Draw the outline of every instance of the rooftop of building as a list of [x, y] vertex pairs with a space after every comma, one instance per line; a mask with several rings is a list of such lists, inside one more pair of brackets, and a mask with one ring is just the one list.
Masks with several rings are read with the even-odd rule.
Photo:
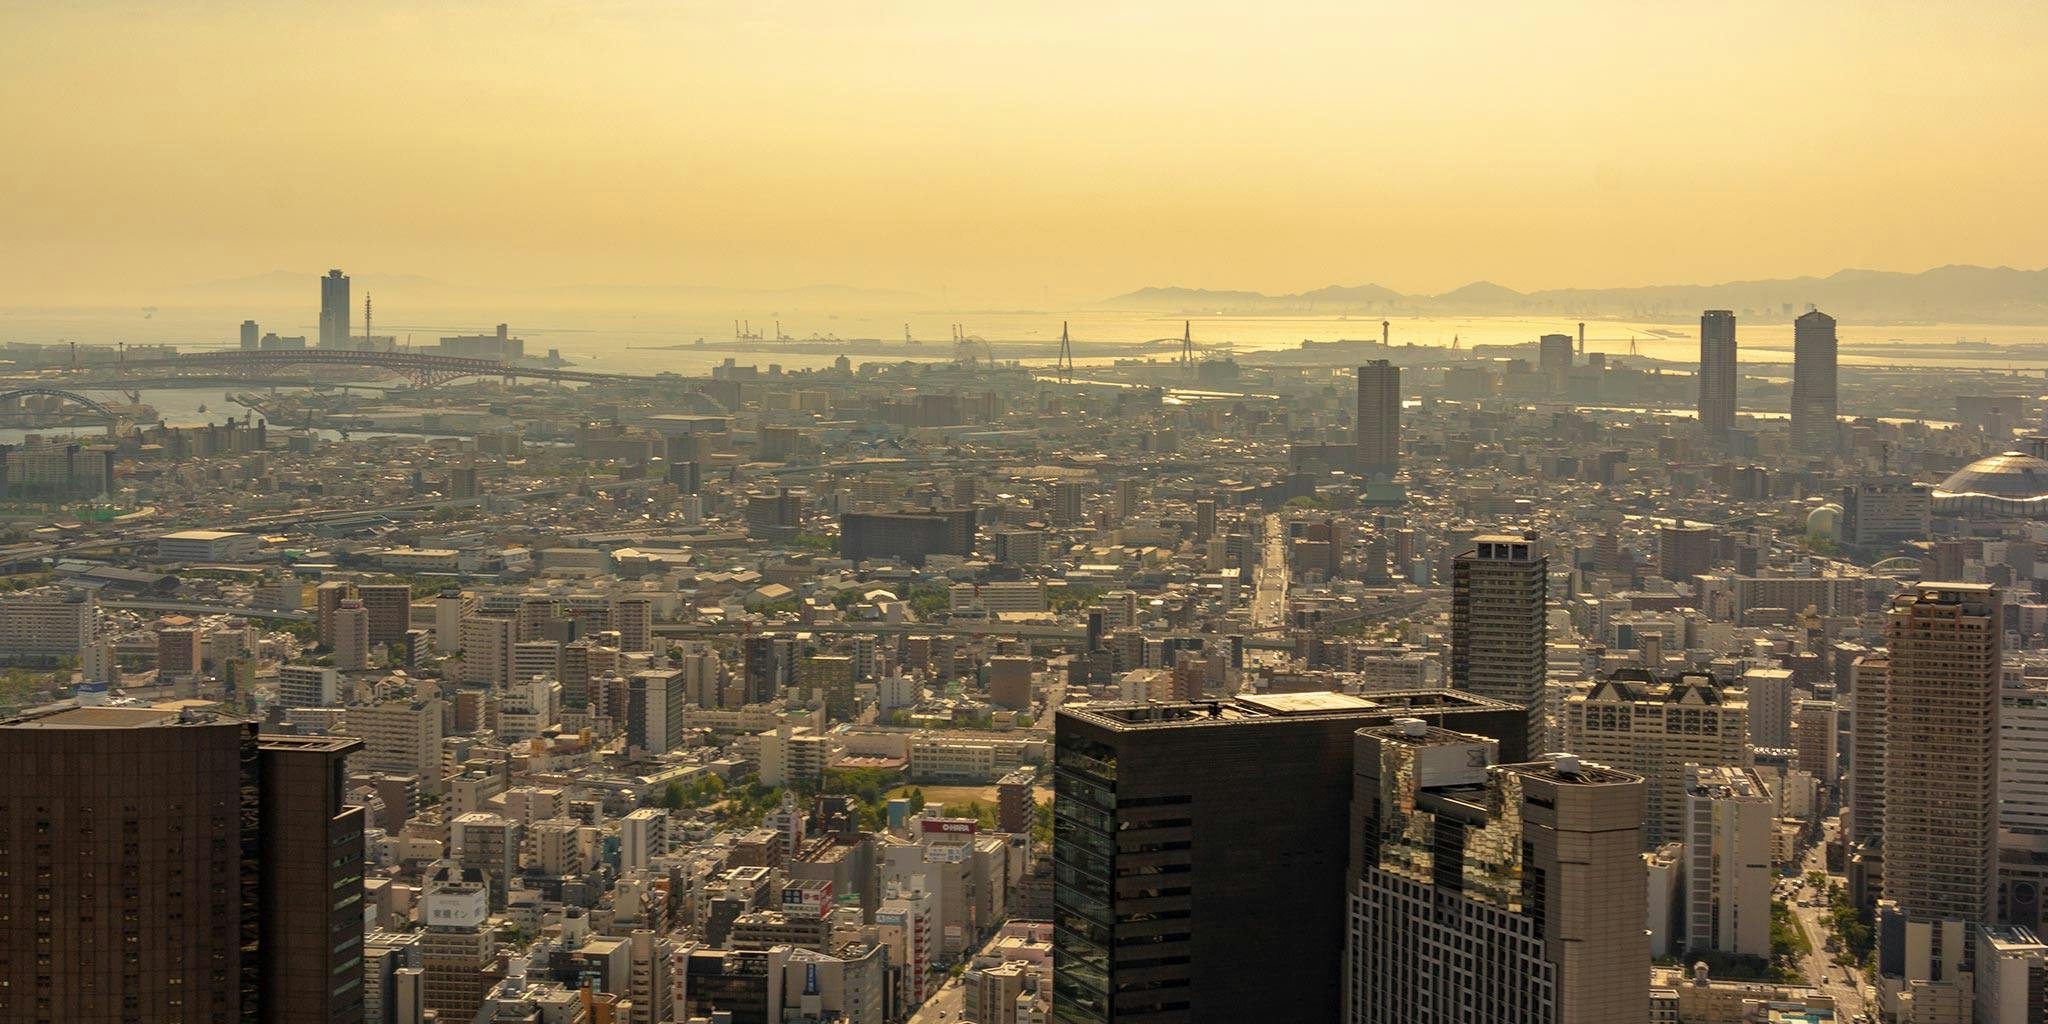
[[1486, 711], [1518, 711], [1513, 705], [1450, 688], [1375, 692], [1368, 697], [1330, 692], [1252, 695], [1194, 701], [1108, 702], [1062, 707], [1059, 714], [1117, 731], [1169, 728], [1189, 725], [1267, 722], [1319, 718], [1365, 718], [1383, 716], [1409, 716]]
[[0, 722], [0, 728], [17, 729], [135, 729], [190, 725], [209, 725], [235, 721], [192, 711], [190, 707], [172, 706], [90, 706], [50, 708], [13, 717]]
[[1578, 786], [1597, 786], [1639, 784], [1645, 780], [1641, 776], [1585, 761], [1568, 754], [1560, 754], [1543, 761], [1496, 766], [1501, 769], [1529, 777], [1541, 779], [1561, 785]]

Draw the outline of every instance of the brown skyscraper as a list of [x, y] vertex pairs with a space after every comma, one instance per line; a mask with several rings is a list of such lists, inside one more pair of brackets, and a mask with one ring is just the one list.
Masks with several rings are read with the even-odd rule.
[[350, 739], [258, 738], [251, 723], [138, 707], [64, 709], [0, 722], [0, 756], [10, 767], [0, 785], [0, 1020], [77, 1022], [242, 1021], [354, 1024], [362, 1019], [361, 962], [362, 810], [340, 805], [344, 757], [358, 745]]
[[1835, 319], [1816, 310], [1799, 316], [1795, 322], [1794, 378], [1790, 414], [1790, 436], [1794, 452], [1812, 455], [1831, 454], [1836, 448], [1837, 412], [1837, 340]]
[[1483, 535], [1473, 538], [1473, 547], [1454, 560], [1451, 630], [1450, 683], [1451, 687], [1525, 708], [1528, 718], [1525, 749], [1533, 755], [1553, 749], [1549, 734], [1551, 710], [1547, 682], [1547, 563], [1537, 534], [1532, 531], [1516, 534]]
[[1725, 441], [1733, 427], [1736, 407], [1737, 353], [1734, 312], [1728, 310], [1707, 310], [1702, 314], [1700, 324], [1700, 358], [1698, 415], [1702, 430], [1713, 442]]
[[1996, 588], [1988, 584], [1922, 583], [1894, 599], [1887, 626], [1888, 668], [1885, 679], [1885, 773], [1883, 803], [1884, 897], [1918, 920], [1960, 920], [1973, 927], [1991, 919], [1997, 887], [1998, 787], [2001, 647], [2000, 603]]
[[1355, 437], [1359, 472], [1372, 477], [1391, 477], [1399, 470], [1401, 398], [1399, 369], [1386, 360], [1375, 360], [1357, 368], [1357, 400]]

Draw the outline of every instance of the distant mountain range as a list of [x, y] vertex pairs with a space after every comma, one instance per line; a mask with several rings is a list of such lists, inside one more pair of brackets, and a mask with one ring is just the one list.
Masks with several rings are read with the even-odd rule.
[[1149, 287], [1101, 301], [1098, 307], [1185, 312], [1410, 315], [1503, 315], [1530, 314], [1684, 320], [1707, 308], [1727, 308], [1757, 316], [1794, 316], [1811, 303], [1843, 320], [1858, 322], [1945, 322], [2048, 323], [2048, 271], [1952, 265], [1915, 273], [1846, 269], [1828, 276], [1730, 282], [1711, 285], [1671, 285], [1599, 289], [1579, 288], [1521, 292], [1483, 280], [1437, 295], [1408, 295], [1377, 285], [1331, 286], [1294, 294], [1272, 295], [1250, 291]]

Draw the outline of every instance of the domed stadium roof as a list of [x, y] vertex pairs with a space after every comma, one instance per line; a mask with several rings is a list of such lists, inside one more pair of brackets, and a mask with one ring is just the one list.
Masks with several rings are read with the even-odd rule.
[[1983, 514], [2048, 519], [2048, 460], [2014, 450], [1977, 460], [1962, 468], [1934, 487], [1932, 495], [1936, 513], [1956, 515]]
[[2018, 451], [2010, 451], [1975, 461], [1953, 474], [1935, 488], [1937, 494], [1960, 495], [1979, 494], [2010, 498], [2030, 498], [2048, 496], [2048, 461]]

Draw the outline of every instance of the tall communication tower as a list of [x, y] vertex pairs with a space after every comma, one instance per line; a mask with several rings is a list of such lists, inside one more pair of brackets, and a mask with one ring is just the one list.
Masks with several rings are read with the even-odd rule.
[[1585, 330], [1586, 326], [1584, 322], [1578, 322], [1577, 355], [1583, 357], [1585, 354], [1585, 341], [1586, 343]]
[[364, 311], [365, 341], [368, 342], [372, 336], [372, 303], [370, 294], [366, 292], [364, 302]]
[[1058, 359], [1056, 365], [1056, 372], [1060, 383], [1066, 384], [1071, 382], [1073, 370], [1073, 360], [1070, 337], [1067, 323], [1063, 321]]

